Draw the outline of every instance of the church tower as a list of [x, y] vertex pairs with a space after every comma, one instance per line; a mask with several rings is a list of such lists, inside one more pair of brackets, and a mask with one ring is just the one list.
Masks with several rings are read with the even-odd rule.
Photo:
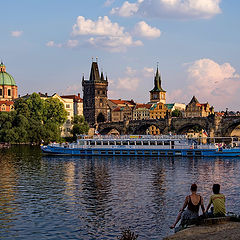
[[98, 63], [96, 62], [92, 62], [91, 71], [89, 80], [85, 80], [84, 77], [82, 78], [83, 94], [83, 113], [86, 120], [90, 125], [94, 125], [94, 124], [107, 121], [107, 99], [108, 83], [107, 76], [104, 80], [104, 76], [102, 71], [100, 76], [100, 73], [99, 75]]
[[154, 83], [154, 87], [150, 92], [150, 103], [154, 103], [161, 102], [164, 104], [166, 104], [166, 91], [162, 89], [161, 84], [161, 77], [159, 73], [158, 67], [157, 66], [156, 76], [155, 74]]

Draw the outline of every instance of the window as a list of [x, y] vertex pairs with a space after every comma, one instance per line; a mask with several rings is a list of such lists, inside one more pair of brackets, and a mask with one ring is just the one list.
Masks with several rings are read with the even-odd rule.
[[0, 94], [2, 97], [3, 93], [3, 89], [0, 89]]
[[70, 104], [66, 104], [66, 108], [70, 108]]
[[11, 89], [8, 89], [8, 96], [11, 96]]

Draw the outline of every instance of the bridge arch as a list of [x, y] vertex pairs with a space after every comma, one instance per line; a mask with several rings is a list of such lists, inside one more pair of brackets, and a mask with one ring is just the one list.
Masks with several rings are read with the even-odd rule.
[[238, 119], [237, 119], [233, 121], [227, 121], [224, 125], [223, 123], [222, 130], [222, 136], [226, 137], [231, 136], [232, 136], [235, 129], [236, 130], [239, 126], [239, 134], [238, 134], [235, 132], [234, 136], [235, 134], [236, 135], [240, 137], [240, 118]]
[[181, 126], [177, 129], [176, 128], [176, 133], [180, 135], [183, 134], [187, 133], [190, 129], [196, 130], [198, 131], [199, 129], [199, 131], [203, 129], [207, 131], [208, 130], [207, 127], [199, 123], [188, 123], [186, 124], [185, 124]]
[[99, 129], [99, 133], [102, 135], [106, 135], [111, 133], [111, 131], [118, 132], [120, 134], [122, 134], [122, 129], [114, 127], [104, 127], [106, 128]]

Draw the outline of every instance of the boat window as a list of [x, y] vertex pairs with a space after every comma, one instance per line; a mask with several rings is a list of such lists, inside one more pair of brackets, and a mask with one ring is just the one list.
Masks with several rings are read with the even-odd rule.
[[142, 154], [142, 151], [137, 151], [137, 154]]
[[109, 145], [115, 145], [114, 141], [109, 141]]
[[150, 154], [150, 151], [145, 151], [145, 154], [148, 154], [146, 155]]
[[142, 142], [140, 141], [136, 141], [136, 145], [142, 145]]
[[109, 156], [110, 155], [113, 155], [113, 151], [108, 151]]
[[173, 141], [171, 141], [171, 145], [174, 145], [176, 143]]
[[161, 141], [157, 141], [157, 145], [163, 145], [163, 142]]
[[157, 145], [155, 143], [157, 142], [153, 141], [150, 141], [150, 145]]
[[120, 151], [115, 151], [115, 154], [120, 154]]
[[126, 151], [122, 151], [122, 154], [128, 154], [128, 152]]
[[128, 145], [128, 141], [124, 141], [123, 140], [122, 145]]
[[143, 145], [148, 145], [148, 141], [143, 141]]
[[135, 151], [130, 151], [130, 154], [135, 154]]
[[131, 141], [130, 140], [129, 145], [135, 145], [135, 141]]
[[158, 155], [158, 152], [156, 151], [152, 151], [152, 155]]
[[96, 141], [96, 145], [102, 145], [101, 142], [102, 141]]
[[164, 145], [170, 145], [170, 142], [168, 141], [164, 141]]
[[116, 145], [122, 145], [121, 142], [122, 141], [116, 141]]
[[95, 141], [90, 141], [90, 145], [95, 145]]
[[103, 141], [103, 145], [108, 145], [108, 141]]
[[165, 152], [160, 152], [161, 157], [162, 156], [165, 156]]

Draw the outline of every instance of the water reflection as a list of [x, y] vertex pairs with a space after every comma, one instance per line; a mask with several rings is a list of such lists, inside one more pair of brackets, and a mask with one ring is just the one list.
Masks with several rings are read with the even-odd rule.
[[239, 191], [240, 160], [233, 158], [198, 158], [177, 158], [101, 157], [42, 157], [39, 148], [19, 146], [1, 153], [0, 166], [0, 238], [9, 239], [21, 238], [28, 239], [115, 239], [120, 235], [122, 229], [130, 226], [139, 236], [139, 239], [160, 239], [170, 233], [169, 226], [174, 220], [179, 209], [182, 205], [184, 198], [189, 192], [190, 185], [195, 182], [199, 185], [199, 192], [203, 195], [206, 204], [211, 194], [212, 183], [218, 182], [227, 198], [227, 207], [228, 211], [240, 212], [240, 208], [238, 204], [240, 200]]

